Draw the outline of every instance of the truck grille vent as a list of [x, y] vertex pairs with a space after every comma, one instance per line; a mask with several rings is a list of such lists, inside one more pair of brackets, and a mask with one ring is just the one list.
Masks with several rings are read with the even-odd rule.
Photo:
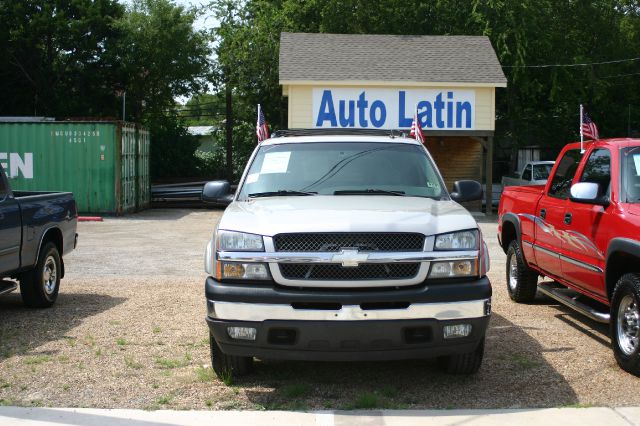
[[415, 277], [419, 271], [420, 263], [403, 263], [381, 264], [370, 263], [368, 264], [361, 264], [357, 267], [343, 267], [339, 264], [309, 264], [285, 263], [279, 264], [280, 272], [285, 279], [309, 280], [334, 280], [338, 281], [365, 280], [376, 280], [409, 279]]
[[353, 248], [363, 252], [418, 252], [423, 250], [425, 236], [417, 233], [292, 233], [288, 234], [278, 234], [273, 238], [276, 252], [338, 252], [345, 248]]

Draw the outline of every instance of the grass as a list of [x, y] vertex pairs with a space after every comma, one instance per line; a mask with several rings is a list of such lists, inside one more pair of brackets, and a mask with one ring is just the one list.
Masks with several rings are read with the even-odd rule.
[[68, 391], [70, 389], [70, 385], [68, 384], [64, 384], [62, 388], [63, 388], [64, 391]]
[[77, 344], [77, 339], [74, 337], [65, 337], [65, 340], [69, 347], [75, 347]]
[[198, 366], [195, 370], [196, 374], [197, 377], [200, 382], [205, 382], [205, 383], [213, 381], [215, 377], [215, 373], [211, 368]]
[[161, 405], [166, 405], [170, 403], [172, 399], [172, 396], [168, 395], [164, 395], [166, 396], [160, 396], [162, 397], [158, 398], [157, 403]]
[[364, 392], [359, 394], [353, 402], [352, 407], [356, 409], [370, 409], [377, 408], [379, 404], [378, 398], [374, 393]]
[[397, 397], [399, 392], [398, 391], [396, 388], [390, 387], [383, 387], [381, 390], [381, 395], [387, 398], [393, 398]]
[[157, 326], [155, 327], [153, 327], [152, 332], [155, 334], [157, 334], [161, 332], [161, 328]]
[[96, 342], [95, 338], [89, 335], [87, 337], [86, 335], [82, 342], [85, 345], [89, 347], [94, 347], [96, 343]]
[[50, 362], [52, 360], [51, 356], [43, 354], [44, 355], [38, 355], [26, 358], [23, 362], [27, 365], [38, 365], [46, 362]]
[[129, 343], [126, 339], [122, 338], [118, 338], [117, 340], [116, 338], [116, 344], [119, 346], [125, 346], [129, 344]]
[[511, 355], [511, 361], [522, 369], [526, 370], [535, 368], [540, 366], [541, 363], [525, 355], [515, 353]]
[[209, 399], [205, 401], [205, 405], [208, 407], [212, 407], [213, 405], [213, 401]]
[[135, 361], [132, 357], [126, 357], [124, 358], [125, 364], [128, 368], [137, 369], [135, 370], [141, 369], [143, 368], [143, 364], [140, 363]]
[[156, 365], [163, 369], [172, 369], [185, 366], [186, 362], [183, 360], [174, 359], [162, 358], [156, 358], [155, 361]]
[[303, 383], [293, 383], [282, 388], [282, 394], [287, 398], [298, 398], [303, 396], [309, 392], [309, 386]]

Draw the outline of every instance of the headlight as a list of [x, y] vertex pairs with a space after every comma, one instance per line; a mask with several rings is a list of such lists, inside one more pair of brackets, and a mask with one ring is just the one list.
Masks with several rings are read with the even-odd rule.
[[219, 261], [217, 274], [219, 279], [235, 279], [258, 280], [267, 280], [271, 278], [268, 271], [267, 265], [262, 263], [241, 263], [235, 262]]
[[477, 261], [473, 259], [464, 259], [466, 260], [432, 262], [428, 278], [451, 278], [462, 277], [477, 276], [478, 272], [477, 267]]
[[435, 241], [434, 250], [478, 250], [478, 230], [468, 230], [466, 231], [456, 232], [452, 233], [437, 235]]
[[264, 245], [262, 236], [258, 235], [238, 232], [220, 230], [217, 234], [217, 249], [223, 251], [264, 251]]

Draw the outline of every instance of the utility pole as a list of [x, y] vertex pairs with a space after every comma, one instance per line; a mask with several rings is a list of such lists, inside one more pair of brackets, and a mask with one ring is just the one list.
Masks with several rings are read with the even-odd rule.
[[627, 133], [628, 137], [631, 137], [631, 123], [630, 125], [631, 119], [631, 104], [628, 104], [628, 131]]
[[126, 91], [123, 91], [122, 109], [122, 121], [125, 121], [126, 113]]

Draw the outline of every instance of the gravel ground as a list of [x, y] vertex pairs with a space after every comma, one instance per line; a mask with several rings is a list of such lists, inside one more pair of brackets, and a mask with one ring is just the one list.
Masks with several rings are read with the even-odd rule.
[[491, 277], [494, 287], [494, 311], [488, 335], [484, 363], [479, 373], [472, 377], [447, 376], [439, 371], [433, 361], [362, 363], [319, 363], [258, 361], [255, 375], [227, 385], [218, 380], [210, 367], [203, 287], [202, 257], [205, 244], [221, 211], [153, 210], [126, 218], [108, 219], [101, 223], [81, 223], [79, 248], [66, 258], [67, 272], [57, 304], [49, 310], [28, 310], [22, 307], [18, 293], [0, 298], [0, 404], [113, 408], [234, 409], [465, 408], [516, 408], [603, 405], [608, 406], [640, 405], [638, 379], [620, 370], [613, 359], [606, 327], [591, 321], [541, 296], [533, 305], [516, 305], [509, 300], [504, 277], [505, 256], [497, 245], [495, 223], [487, 219], [481, 226], [492, 253]]

